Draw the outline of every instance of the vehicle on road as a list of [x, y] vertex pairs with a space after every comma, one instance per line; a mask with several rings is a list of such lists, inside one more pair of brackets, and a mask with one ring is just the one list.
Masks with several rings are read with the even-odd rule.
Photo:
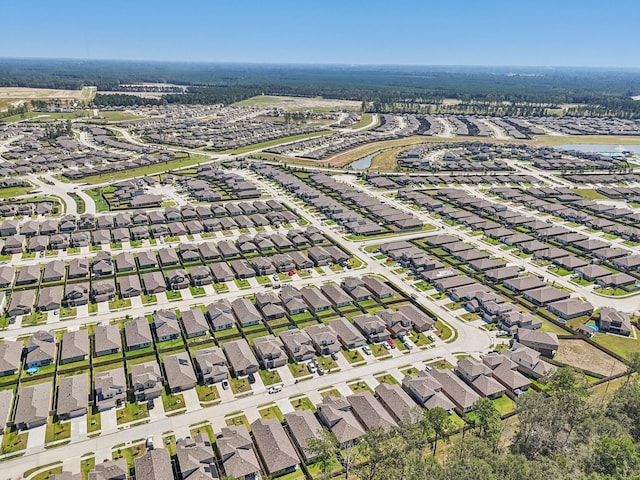
[[269, 394], [274, 394], [279, 392], [282, 391], [282, 385], [274, 385], [269, 388], [268, 391]]

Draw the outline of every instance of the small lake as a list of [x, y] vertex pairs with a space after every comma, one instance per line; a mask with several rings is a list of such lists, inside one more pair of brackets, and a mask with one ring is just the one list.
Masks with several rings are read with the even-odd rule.
[[640, 145], [629, 145], [621, 144], [617, 145], [611, 144], [567, 144], [563, 145], [559, 145], [554, 148], [569, 150], [575, 150], [585, 152], [599, 153], [609, 155], [620, 154], [624, 151], [628, 151], [634, 154], [640, 154]]
[[375, 154], [372, 154], [362, 158], [349, 164], [349, 167], [354, 170], [363, 170], [368, 169], [371, 165], [372, 160], [375, 155], [380, 152], [376, 152]]

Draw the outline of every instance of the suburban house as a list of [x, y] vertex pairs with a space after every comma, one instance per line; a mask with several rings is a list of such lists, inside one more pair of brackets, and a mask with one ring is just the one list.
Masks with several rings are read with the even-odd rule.
[[146, 348], [152, 345], [153, 340], [149, 323], [145, 317], [138, 317], [129, 321], [124, 324], [124, 334], [125, 340], [128, 350], [133, 350]]
[[381, 428], [387, 432], [398, 425], [390, 414], [374, 396], [368, 390], [364, 392], [348, 396], [347, 400], [351, 406], [352, 411], [355, 416], [366, 429]]
[[113, 354], [119, 352], [121, 348], [121, 337], [119, 328], [117, 325], [109, 324], [107, 325], [96, 325], [94, 333], [94, 353], [96, 357]]
[[279, 337], [283, 344], [290, 358], [295, 362], [307, 361], [315, 357], [316, 350], [311, 339], [305, 330], [303, 330], [297, 329], [291, 329], [280, 332]]
[[518, 329], [514, 336], [514, 340], [523, 345], [539, 352], [543, 355], [549, 357], [553, 357], [559, 348], [559, 342], [556, 334], [539, 330]]
[[221, 381], [227, 379], [229, 372], [225, 356], [221, 348], [216, 346], [217, 347], [213, 347], [195, 351], [195, 361], [199, 378], [204, 384], [216, 383]]
[[349, 320], [344, 317], [340, 317], [329, 321], [328, 326], [337, 334], [338, 338], [343, 346], [348, 349], [358, 348], [366, 344], [366, 339], [354, 325]]
[[164, 364], [165, 377], [171, 391], [175, 393], [183, 390], [187, 390], [195, 387], [197, 380], [188, 352], [182, 352], [175, 354], [165, 356], [163, 360]]
[[41, 383], [23, 387], [19, 389], [17, 401], [14, 412], [13, 423], [18, 429], [23, 430], [46, 424], [49, 417], [51, 401], [52, 385], [50, 382]]
[[225, 473], [228, 477], [244, 480], [254, 480], [260, 476], [261, 467], [254, 450], [252, 438], [246, 426], [235, 426], [223, 427], [216, 436], [216, 443]]
[[598, 320], [598, 325], [601, 332], [614, 333], [620, 335], [629, 336], [633, 328], [628, 314], [619, 311], [610, 307], [601, 307], [600, 312], [600, 316]]
[[160, 396], [163, 389], [163, 379], [157, 361], [150, 361], [139, 364], [133, 364], [129, 366], [131, 378], [131, 385], [138, 402], [151, 400]]
[[493, 378], [491, 369], [484, 364], [476, 361], [469, 357], [459, 360], [455, 368], [455, 372], [465, 383], [473, 388], [479, 395], [493, 399], [502, 396], [505, 391], [505, 387], [495, 379]]
[[89, 376], [87, 372], [67, 377], [63, 377], [59, 380], [59, 384], [56, 399], [56, 413], [59, 418], [64, 420], [81, 416], [86, 414], [88, 410], [88, 396]]
[[16, 374], [21, 366], [21, 362], [23, 350], [23, 344], [20, 342], [4, 339], [0, 344], [0, 377]]
[[297, 469], [300, 461], [296, 452], [279, 420], [275, 418], [271, 419], [260, 418], [251, 424], [253, 437], [259, 453], [268, 474], [274, 476], [278, 476], [293, 472]]
[[94, 399], [96, 408], [100, 411], [107, 410], [119, 406], [126, 398], [127, 383], [125, 373], [123, 367], [118, 367], [113, 369], [95, 373], [94, 390], [95, 394]]
[[359, 438], [365, 434], [365, 430], [352, 412], [351, 405], [347, 399], [343, 397], [335, 397], [328, 394], [317, 407], [317, 415], [322, 424], [328, 428], [335, 436], [341, 448], [352, 446]]
[[251, 373], [256, 373], [258, 370], [259, 364], [251, 348], [245, 339], [241, 339], [239, 340], [231, 341], [224, 344], [224, 351], [228, 361], [228, 363], [236, 376], [242, 376]]
[[258, 359], [263, 367], [267, 369], [277, 368], [285, 365], [289, 362], [282, 341], [278, 338], [272, 335], [267, 335], [265, 336], [256, 338], [254, 341], [254, 346]]
[[68, 331], [63, 335], [60, 357], [60, 363], [64, 364], [83, 361], [89, 356], [89, 344], [88, 331], [84, 329], [73, 331]]
[[27, 368], [38, 367], [49, 365], [55, 361], [56, 347], [55, 338], [53, 332], [40, 330], [36, 332], [28, 339], [26, 347], [26, 364]]

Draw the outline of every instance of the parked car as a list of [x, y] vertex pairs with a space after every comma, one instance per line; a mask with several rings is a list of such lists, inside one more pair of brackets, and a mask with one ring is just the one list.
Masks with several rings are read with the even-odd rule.
[[148, 450], [152, 450], [154, 449], [153, 436], [151, 436], [151, 435], [147, 437], [146, 442], [146, 447]]
[[222, 383], [222, 388], [225, 390], [229, 389], [229, 383], [227, 379], [223, 380], [222, 379], [221, 385]]
[[338, 353], [336, 352], [332, 352], [331, 355], [330, 354], [332, 360], [336, 361], [338, 358]]
[[274, 394], [279, 392], [282, 391], [282, 385], [274, 385], [268, 389], [268, 393], [270, 394]]
[[388, 341], [384, 341], [383, 340], [382, 345], [386, 350], [391, 350], [391, 347]]
[[310, 360], [307, 364], [307, 368], [310, 373], [315, 373], [317, 369], [315, 363], [311, 361]]
[[371, 351], [370, 347], [365, 345], [365, 346], [362, 347], [362, 351], [367, 355], [371, 355], [372, 351]]
[[393, 339], [389, 339], [388, 342], [389, 346], [393, 349], [396, 348], [396, 345]]
[[250, 384], [254, 384], [256, 380], [255, 381], [255, 377], [253, 373], [249, 373], [247, 378], [248, 378], [249, 385]]
[[415, 346], [410, 340], [406, 339], [405, 339], [403, 343], [407, 350], [412, 350]]

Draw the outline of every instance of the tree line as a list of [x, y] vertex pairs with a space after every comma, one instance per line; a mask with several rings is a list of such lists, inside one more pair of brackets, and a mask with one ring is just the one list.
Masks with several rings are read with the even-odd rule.
[[325, 429], [318, 438], [308, 441], [309, 452], [314, 456], [323, 478], [330, 478], [341, 468], [346, 479], [377, 480], [592, 480], [618, 479], [628, 480], [640, 478], [640, 382], [631, 376], [640, 369], [640, 354], [634, 354], [624, 385], [605, 402], [591, 398], [586, 377], [568, 368], [559, 368], [553, 376], [546, 380], [544, 392], [531, 390], [517, 398], [517, 421], [513, 428], [503, 421], [493, 402], [485, 398], [478, 400], [472, 413], [465, 416], [465, 427], [458, 432], [448, 412], [440, 408], [426, 410], [418, 421], [405, 421], [390, 430], [370, 429], [356, 444], [339, 446], [334, 434]]

